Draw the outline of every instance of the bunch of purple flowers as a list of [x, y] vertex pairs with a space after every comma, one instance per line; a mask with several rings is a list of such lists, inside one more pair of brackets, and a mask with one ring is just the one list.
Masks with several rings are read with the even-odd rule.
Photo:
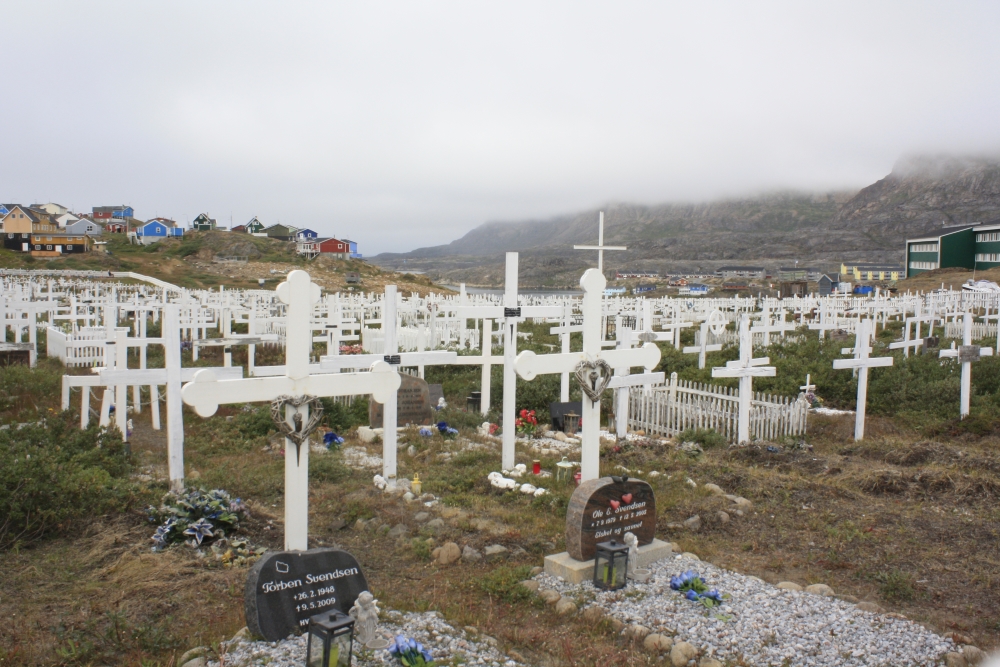
[[682, 574], [671, 577], [670, 583], [671, 589], [683, 593], [687, 600], [698, 602], [709, 608], [721, 604], [724, 599], [729, 598], [728, 594], [724, 595], [719, 593], [717, 589], [709, 589], [698, 573], [692, 570], [688, 570]]
[[393, 643], [389, 646], [388, 651], [405, 667], [436, 667], [431, 655], [421, 644], [412, 638], [408, 639], [401, 635], [398, 635]]
[[447, 423], [443, 421], [436, 424], [438, 430], [441, 435], [447, 438], [452, 438], [458, 434], [457, 430], [451, 427], [449, 427]]

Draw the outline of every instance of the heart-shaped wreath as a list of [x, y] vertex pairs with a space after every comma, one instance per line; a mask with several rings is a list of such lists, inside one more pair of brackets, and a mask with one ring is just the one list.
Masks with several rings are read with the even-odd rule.
[[[323, 407], [319, 398], [309, 395], [296, 396], [282, 395], [272, 400], [270, 410], [272, 419], [279, 431], [287, 438], [296, 444], [297, 454], [301, 445], [319, 424], [323, 415]], [[295, 411], [291, 426], [286, 419], [286, 404], [298, 408], [307, 404], [309, 409], [309, 417], [307, 422], [303, 423], [301, 412]]]
[[602, 394], [607, 387], [611, 379], [613, 371], [608, 363], [601, 358], [594, 361], [580, 361], [575, 368], [575, 376], [580, 385], [583, 392], [595, 403], [599, 401]]

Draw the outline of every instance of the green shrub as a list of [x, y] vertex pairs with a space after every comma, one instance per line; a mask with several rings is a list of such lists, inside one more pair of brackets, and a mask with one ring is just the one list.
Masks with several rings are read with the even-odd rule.
[[527, 565], [516, 566], [504, 565], [496, 568], [479, 579], [479, 586], [481, 590], [489, 595], [511, 603], [515, 603], [532, 598], [532, 592], [519, 583], [530, 576], [531, 567]]
[[727, 446], [727, 441], [725, 437], [713, 429], [707, 428], [688, 428], [677, 435], [678, 442], [687, 442], [691, 441], [700, 444], [703, 448], [722, 447]]
[[89, 518], [126, 510], [138, 501], [138, 493], [128, 480], [131, 464], [119, 434], [94, 427], [79, 431], [70, 413], [65, 413], [36, 425], [0, 431], [0, 549], [26, 545], [50, 534], [73, 534], [79, 532], [79, 524]]
[[327, 426], [337, 433], [342, 435], [354, 427], [368, 424], [369, 401], [367, 397], [356, 398], [350, 405], [335, 402], [332, 398], [325, 397], [321, 399], [324, 410], [324, 419]]

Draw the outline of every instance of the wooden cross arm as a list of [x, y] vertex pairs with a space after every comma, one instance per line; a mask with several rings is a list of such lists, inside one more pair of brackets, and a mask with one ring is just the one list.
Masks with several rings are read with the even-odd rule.
[[665, 379], [665, 372], [651, 372], [621, 376], [613, 376], [606, 387], [612, 389], [643, 385], [662, 384]]
[[702, 348], [702, 346], [686, 346], [682, 348], [682, 352], [687, 353], [700, 353], [702, 349], [704, 349], [707, 352], [721, 351], [723, 346], [720, 344], [709, 344], [711, 345], [706, 345]]
[[773, 367], [749, 366], [751, 367], [716, 367], [712, 369], [712, 378], [735, 377], [775, 377], [777, 368]]
[[[154, 385], [167, 383], [166, 369], [140, 369], [120, 370], [94, 369], [99, 371], [98, 375], [101, 385], [109, 386], [120, 385]], [[243, 375], [243, 367], [220, 367], [208, 369], [213, 371], [219, 380], [241, 379]], [[180, 382], [192, 381], [196, 372], [207, 369], [203, 367], [190, 367], [180, 369]]]
[[[554, 374], [574, 371], [577, 365], [588, 358], [585, 352], [576, 352], [538, 355], [529, 350], [520, 353], [515, 361], [515, 370], [524, 380], [531, 380], [540, 374]], [[607, 350], [603, 350], [597, 354], [597, 358], [605, 360], [612, 368], [622, 368], [637, 367], [652, 368], [659, 364], [661, 353], [659, 348], [650, 342], [638, 348]]]
[[[754, 358], [749, 360], [749, 366], [751, 367], [766, 366], [769, 362], [769, 357], [763, 357], [759, 358]], [[735, 360], [726, 362], [726, 368], [742, 368], [744, 363], [740, 360]]]
[[833, 369], [850, 369], [872, 367], [885, 367], [892, 366], [894, 361], [894, 357], [867, 357], [869, 358], [838, 359], [833, 361]]
[[400, 385], [401, 379], [388, 363], [380, 361], [372, 365], [371, 372], [313, 375], [295, 379], [285, 376], [263, 377], [235, 380], [218, 380], [213, 370], [203, 369], [196, 373], [192, 381], [184, 385], [181, 393], [185, 403], [192, 406], [201, 417], [208, 417], [214, 414], [221, 403], [237, 403], [270, 401], [282, 395], [303, 395], [328, 396], [370, 394], [376, 402], [385, 403]]

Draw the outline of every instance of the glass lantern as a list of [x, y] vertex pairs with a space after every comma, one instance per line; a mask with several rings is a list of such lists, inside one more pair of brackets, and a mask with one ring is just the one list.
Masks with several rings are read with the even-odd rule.
[[306, 667], [350, 667], [352, 659], [352, 652], [354, 625], [354, 619], [350, 616], [338, 611], [325, 613], [314, 616], [309, 619]]
[[578, 430], [581, 416], [571, 411], [571, 412], [565, 414], [563, 418], [564, 432], [567, 435], [575, 435]]
[[480, 410], [482, 393], [478, 391], [473, 391], [467, 398], [467, 403], [466, 410], [469, 412], [476, 412]]
[[563, 457], [561, 461], [556, 464], [557, 469], [556, 472], [556, 481], [559, 483], [565, 483], [570, 481], [575, 464], [568, 461], [567, 457]]
[[627, 582], [627, 567], [629, 547], [612, 539], [611, 541], [597, 544], [596, 549], [593, 582], [594, 587], [604, 590], [617, 590], [625, 587]]

